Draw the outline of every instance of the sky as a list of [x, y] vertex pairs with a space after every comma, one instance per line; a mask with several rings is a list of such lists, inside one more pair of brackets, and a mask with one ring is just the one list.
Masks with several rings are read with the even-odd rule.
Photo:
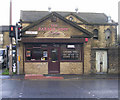
[[[108, 16], [112, 16], [111, 17], [114, 21], [118, 22], [118, 3], [120, 0], [12, 0], [12, 24], [14, 25], [19, 21], [20, 17], [20, 12], [21, 10], [44, 11], [48, 11], [48, 7], [51, 7], [51, 11], [70, 11], [74, 12], [76, 7], [77, 8], [79, 9], [79, 12], [89, 12], [104, 13]], [[0, 26], [3, 25], [9, 25], [9, 10], [10, 0], [0, 0]]]

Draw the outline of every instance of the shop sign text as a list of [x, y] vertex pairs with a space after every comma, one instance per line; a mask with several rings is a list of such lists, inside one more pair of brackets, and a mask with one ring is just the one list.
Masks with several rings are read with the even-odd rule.
[[55, 30], [62, 31], [68, 31], [68, 28], [57, 27], [59, 26], [56, 24], [51, 24], [50, 27], [40, 27], [39, 26], [38, 31], [57, 31]]

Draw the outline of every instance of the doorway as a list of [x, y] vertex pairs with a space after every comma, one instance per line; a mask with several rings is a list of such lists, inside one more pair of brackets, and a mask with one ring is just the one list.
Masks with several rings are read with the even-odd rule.
[[48, 73], [51, 74], [59, 74], [60, 72], [60, 51], [59, 47], [51, 47], [49, 48], [49, 52], [48, 65]]
[[103, 50], [99, 51], [96, 51], [96, 71], [99, 72], [105, 72], [106, 74], [107, 70], [107, 66], [108, 68], [107, 61], [107, 51], [103, 51], [105, 50], [101, 51]]

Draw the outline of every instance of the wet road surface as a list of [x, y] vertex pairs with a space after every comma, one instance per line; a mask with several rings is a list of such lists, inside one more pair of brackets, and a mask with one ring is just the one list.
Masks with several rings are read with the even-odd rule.
[[101, 79], [99, 80], [2, 80], [2, 98], [99, 98], [118, 98], [118, 80], [113, 80]]

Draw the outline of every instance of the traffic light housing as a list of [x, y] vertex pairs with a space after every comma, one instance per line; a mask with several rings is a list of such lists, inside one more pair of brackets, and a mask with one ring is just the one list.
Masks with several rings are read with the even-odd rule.
[[18, 23], [18, 38], [19, 40], [22, 36], [22, 23], [21, 19]]
[[22, 35], [22, 26], [18, 25], [18, 39], [20, 39]]
[[11, 25], [9, 27], [9, 37], [15, 37], [15, 26]]

